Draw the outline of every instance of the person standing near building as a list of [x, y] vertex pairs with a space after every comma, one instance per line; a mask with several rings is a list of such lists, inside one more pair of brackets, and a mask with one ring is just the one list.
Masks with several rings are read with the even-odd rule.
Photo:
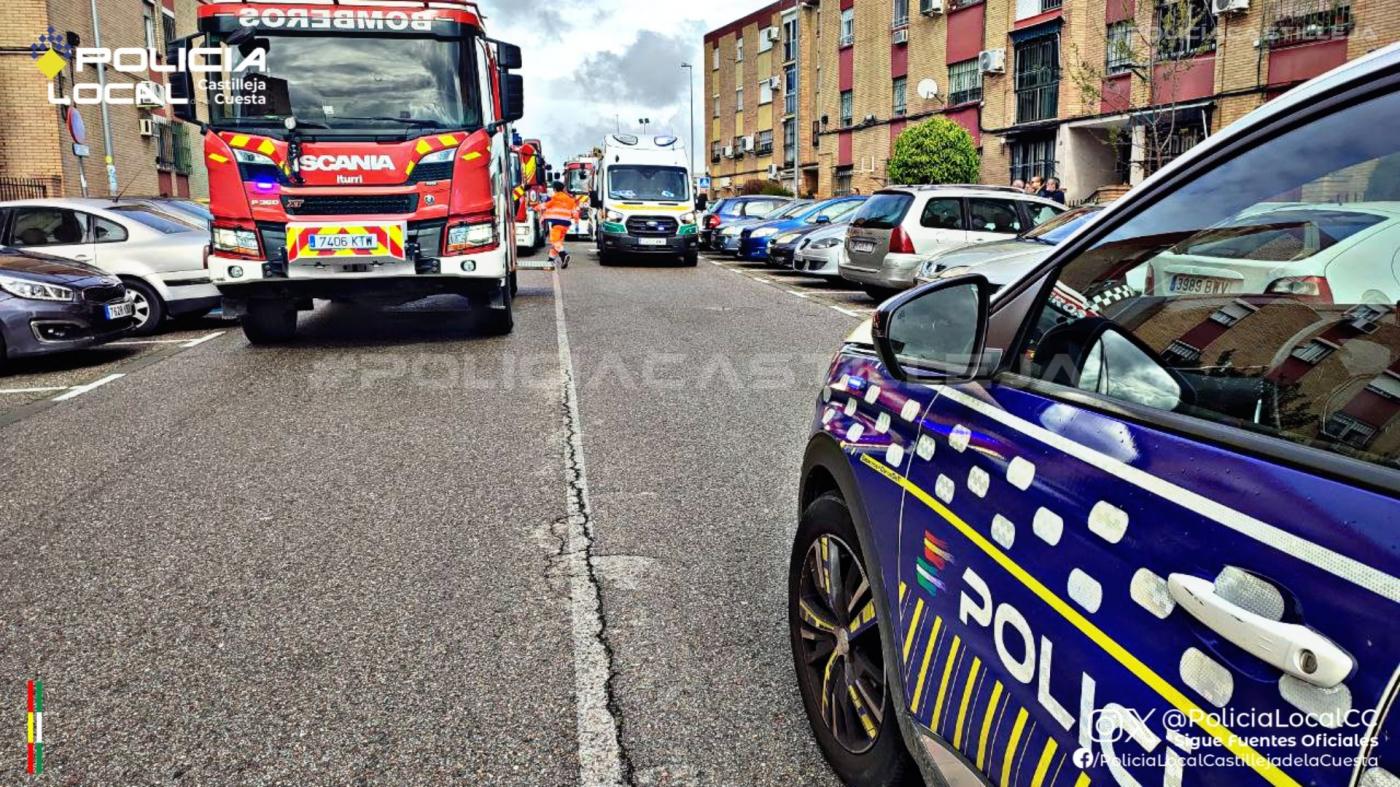
[[1012, 183], [1011, 187], [1021, 192], [1025, 192], [1027, 187], [1026, 183], [1023, 179], [1019, 178], [1015, 178]]
[[1035, 175], [1031, 177], [1029, 184], [1025, 188], [1026, 193], [1037, 196], [1040, 196], [1044, 186], [1044, 182], [1041, 175]]
[[1055, 201], [1062, 205], [1066, 204], [1066, 198], [1059, 179], [1052, 176], [1046, 180], [1044, 188], [1039, 192], [1039, 196]]

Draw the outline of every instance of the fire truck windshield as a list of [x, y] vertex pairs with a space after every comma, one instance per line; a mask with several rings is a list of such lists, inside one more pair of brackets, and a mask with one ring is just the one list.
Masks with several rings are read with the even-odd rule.
[[565, 177], [565, 187], [568, 192], [580, 194], [590, 192], [592, 185], [592, 170], [582, 167], [566, 168]]
[[346, 36], [288, 35], [257, 38], [256, 47], [265, 51], [266, 69], [239, 70], [238, 66], [256, 50], [232, 53], [232, 70], [219, 85], [215, 79], [209, 80], [211, 121], [214, 127], [230, 127], [280, 129], [288, 116], [294, 116], [301, 127], [324, 133], [422, 133], [433, 130], [471, 130], [482, 126], [481, 83], [476, 74], [475, 45], [470, 41], [406, 37], [371, 38]]

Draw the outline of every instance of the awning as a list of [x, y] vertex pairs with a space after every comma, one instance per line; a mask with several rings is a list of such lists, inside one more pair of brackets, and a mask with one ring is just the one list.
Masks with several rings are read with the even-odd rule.
[[1129, 120], [1129, 126], [1133, 127], [1167, 123], [1179, 128], [1190, 126], [1200, 126], [1207, 130], [1208, 134], [1210, 114], [1214, 106], [1211, 100], [1204, 100], [1173, 105], [1161, 106], [1137, 111], [1132, 114]]
[[1017, 30], [1010, 31], [1009, 36], [1012, 43], [1018, 45], [1036, 39], [1059, 33], [1063, 25], [1063, 20], [1060, 16], [1040, 24]]

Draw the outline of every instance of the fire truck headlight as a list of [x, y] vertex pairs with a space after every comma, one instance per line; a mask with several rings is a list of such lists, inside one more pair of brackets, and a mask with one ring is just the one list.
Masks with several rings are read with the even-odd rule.
[[493, 222], [480, 222], [476, 223], [459, 223], [449, 227], [447, 235], [446, 252], [451, 253], [460, 252], [470, 248], [488, 246], [496, 242], [495, 226]]
[[255, 257], [259, 255], [260, 251], [257, 235], [251, 230], [243, 229], [215, 227], [212, 232], [212, 245], [214, 250]]
[[254, 152], [240, 149], [234, 151], [236, 160], [240, 163], [271, 166], [275, 167], [276, 163], [268, 156]]
[[428, 155], [419, 160], [419, 165], [435, 164], [449, 162], [455, 159], [456, 149], [446, 149]]

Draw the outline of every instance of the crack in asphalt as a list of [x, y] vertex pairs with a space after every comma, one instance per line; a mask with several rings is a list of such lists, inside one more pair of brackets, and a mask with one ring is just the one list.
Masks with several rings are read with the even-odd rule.
[[563, 423], [567, 516], [554, 521], [551, 531], [560, 545], [550, 562], [563, 568], [569, 583], [575, 670], [575, 692], [580, 779], [583, 785], [633, 785], [634, 768], [622, 743], [622, 710], [617, 696], [615, 662], [602, 601], [602, 586], [594, 560], [593, 548], [595, 540], [582, 441], [582, 423], [564, 312], [560, 279], [557, 269], [553, 277], [561, 378], [561, 419]]

